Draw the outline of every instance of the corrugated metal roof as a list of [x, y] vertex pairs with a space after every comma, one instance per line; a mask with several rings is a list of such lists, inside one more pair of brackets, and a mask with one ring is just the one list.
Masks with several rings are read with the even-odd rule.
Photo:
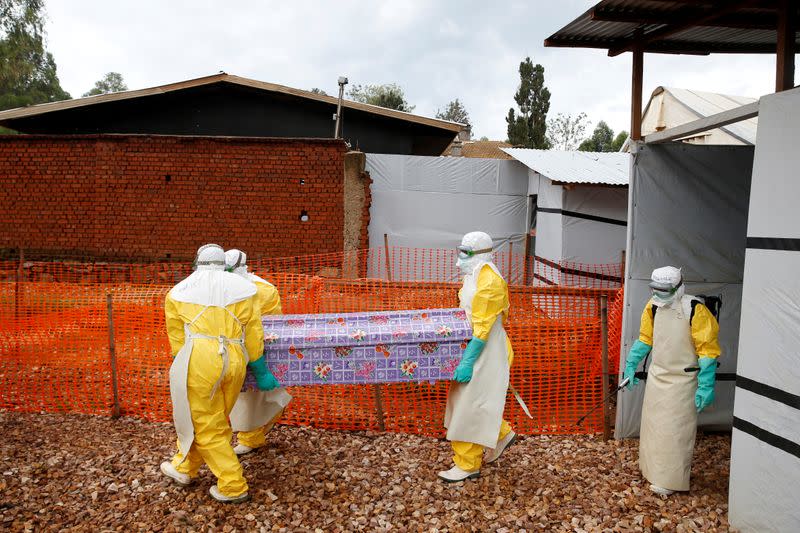
[[502, 148], [502, 150], [526, 166], [553, 181], [567, 183], [603, 184], [614, 185], [629, 185], [630, 154], [622, 152], [593, 152], [525, 149], [521, 148]]
[[[777, 4], [759, 3], [755, 2], [741, 5], [723, 1], [688, 2], [684, 0], [603, 0], [545, 40], [545, 46], [614, 49], [629, 43], [636, 32], [645, 39], [644, 52], [705, 54], [718, 52], [733, 53], [775, 53], [777, 40]], [[796, 20], [800, 20], [800, 2], [795, 7]], [[797, 41], [800, 45], [800, 33], [796, 33]], [[693, 20], [699, 23], [691, 26]]]
[[[729, 95], [677, 88], [663, 87], [663, 90], [669, 92], [678, 101], [696, 114], [698, 118], [703, 118], [748, 104], [755, 102], [756, 98]], [[749, 144], [755, 145], [758, 121], [756, 117], [727, 125], [720, 128]]]
[[[110, 102], [156, 95], [189, 88], [219, 83], [229, 83], [331, 104], [337, 105], [339, 98], [280, 85], [241, 77], [222, 72], [218, 74], [145, 89], [133, 90], [40, 104], [0, 112], [0, 121], [15, 119]], [[459, 132], [465, 126], [458, 123], [416, 115], [409, 113], [343, 99], [342, 106], [347, 109], [352, 109], [405, 121], [443, 129], [448, 131]]]

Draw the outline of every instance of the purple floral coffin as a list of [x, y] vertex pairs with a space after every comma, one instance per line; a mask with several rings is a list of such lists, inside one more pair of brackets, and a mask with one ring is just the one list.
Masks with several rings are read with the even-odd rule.
[[[265, 337], [265, 354], [268, 366], [283, 386], [292, 386], [323, 384], [352, 384], [450, 380], [473, 332], [462, 309], [431, 309], [427, 310], [304, 315], [281, 315], [262, 318]], [[255, 389], [255, 380], [249, 372], [243, 389]]]

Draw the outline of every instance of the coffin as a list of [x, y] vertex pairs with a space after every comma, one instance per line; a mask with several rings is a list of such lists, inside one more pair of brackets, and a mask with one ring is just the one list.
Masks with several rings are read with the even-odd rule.
[[[280, 315], [262, 318], [265, 340], [265, 356], [270, 369], [283, 386], [299, 386], [325, 384], [360, 384], [450, 380], [473, 332], [463, 309], [429, 309], [421, 310], [306, 315]], [[255, 381], [249, 371], [243, 389], [250, 390], [256, 388]]]

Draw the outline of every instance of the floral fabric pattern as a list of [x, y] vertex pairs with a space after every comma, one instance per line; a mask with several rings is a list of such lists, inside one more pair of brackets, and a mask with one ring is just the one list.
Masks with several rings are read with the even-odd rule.
[[[420, 310], [304, 315], [266, 316], [262, 318], [265, 340], [265, 356], [268, 365], [282, 386], [298, 386], [320, 384], [351, 384], [449, 380], [462, 356], [466, 340], [472, 337], [472, 330], [462, 309], [431, 309]], [[248, 373], [243, 390], [256, 389], [255, 379]]]

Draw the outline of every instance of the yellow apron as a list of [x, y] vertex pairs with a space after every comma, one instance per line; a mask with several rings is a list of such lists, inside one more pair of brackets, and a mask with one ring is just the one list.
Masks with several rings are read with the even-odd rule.
[[697, 423], [697, 414], [694, 398], [697, 387], [697, 377], [695, 372], [685, 372], [684, 368], [698, 365], [691, 337], [689, 317], [682, 300], [671, 305], [658, 307], [654, 321], [652, 360], [648, 372], [642, 410], [639, 453], [639, 464], [643, 475], [651, 484], [671, 490], [686, 491], [690, 486], [690, 473]]
[[[446, 438], [450, 441], [469, 442], [492, 448], [496, 446], [502, 420], [509, 380], [509, 365], [507, 347], [507, 336], [499, 316], [491, 330], [485, 347], [474, 366], [472, 380], [467, 383], [451, 382], [447, 402], [444, 425], [448, 429]], [[459, 294], [461, 308], [465, 310], [468, 318], [472, 317], [472, 302], [477, 289], [477, 277], [484, 264], [488, 264], [498, 275], [502, 276], [492, 263], [481, 263], [474, 269], [472, 274], [465, 276], [463, 286]]]

